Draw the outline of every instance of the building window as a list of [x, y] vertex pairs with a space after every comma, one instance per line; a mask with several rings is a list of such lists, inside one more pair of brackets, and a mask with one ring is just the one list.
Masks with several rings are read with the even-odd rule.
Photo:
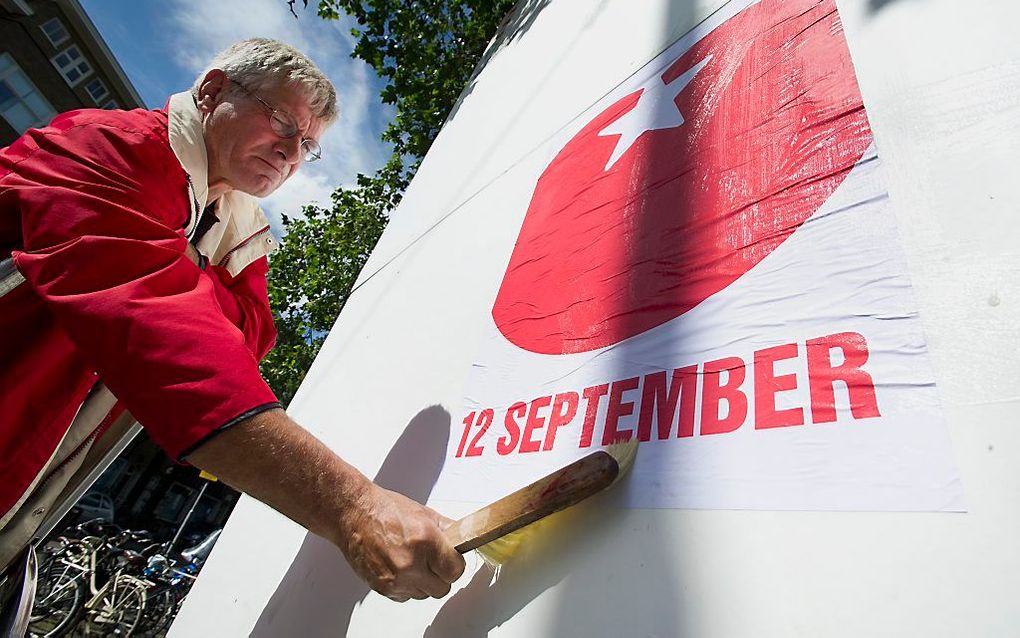
[[85, 84], [85, 88], [96, 104], [99, 105], [103, 99], [109, 95], [109, 91], [101, 79], [96, 78]]
[[0, 115], [20, 134], [31, 127], [45, 125], [56, 115], [56, 111], [35, 87], [9, 54], [4, 53], [0, 55]]
[[179, 482], [174, 482], [165, 493], [159, 503], [156, 507], [154, 513], [155, 517], [168, 523], [178, 523], [185, 512], [185, 507], [190, 504], [191, 496], [197, 491]]
[[61, 73], [70, 86], [75, 86], [79, 83], [88, 75], [92, 72], [92, 68], [84, 57], [79, 49], [76, 45], [72, 45], [59, 53], [52, 58], [52, 62]]
[[43, 23], [40, 27], [54, 47], [58, 46], [67, 41], [70, 37], [65, 27], [58, 18], [53, 18]]
[[108, 110], [116, 110], [120, 108], [117, 102], [111, 99], [102, 105], [101, 108]]

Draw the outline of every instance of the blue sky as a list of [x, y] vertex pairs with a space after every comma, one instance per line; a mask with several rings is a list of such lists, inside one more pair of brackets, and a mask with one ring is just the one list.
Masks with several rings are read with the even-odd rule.
[[346, 17], [340, 21], [325, 21], [314, 15], [315, 0], [310, 0], [307, 11], [299, 0], [294, 4], [300, 19], [293, 18], [285, 0], [81, 0], [82, 4], [149, 108], [160, 108], [170, 94], [187, 89], [214, 54], [236, 40], [257, 36], [275, 38], [297, 47], [319, 65], [336, 86], [340, 100], [341, 118], [322, 138], [323, 159], [305, 166], [262, 204], [279, 236], [281, 214], [298, 215], [301, 206], [312, 201], [328, 205], [330, 192], [338, 185], [352, 185], [358, 173], [373, 173], [389, 156], [389, 148], [378, 140], [395, 111], [379, 102], [378, 95], [382, 83], [367, 64], [349, 57], [355, 42], [349, 31], [354, 23]]

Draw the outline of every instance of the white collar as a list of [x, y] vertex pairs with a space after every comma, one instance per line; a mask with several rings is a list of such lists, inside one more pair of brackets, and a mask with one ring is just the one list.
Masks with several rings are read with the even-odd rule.
[[[240, 191], [231, 191], [220, 198], [217, 213], [220, 222], [199, 241], [199, 247], [215, 264], [230, 257], [228, 268], [234, 276], [251, 261], [276, 249], [276, 243], [268, 232], [269, 222], [258, 206], [256, 198]], [[171, 96], [168, 103], [168, 133], [170, 146], [188, 176], [197, 208], [185, 228], [186, 235], [190, 236], [197, 225], [199, 216], [206, 208], [208, 196], [208, 161], [201, 114], [190, 91], [185, 91]], [[234, 254], [242, 243], [248, 244], [240, 254]], [[253, 235], [264, 234], [258, 241], [252, 242]]]

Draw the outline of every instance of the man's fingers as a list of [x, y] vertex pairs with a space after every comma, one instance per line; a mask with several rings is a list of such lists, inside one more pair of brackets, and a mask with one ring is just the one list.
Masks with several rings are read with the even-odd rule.
[[418, 600], [424, 600], [430, 598], [441, 598], [447, 595], [451, 588], [451, 584], [443, 582], [435, 576], [430, 573], [427, 577], [423, 577], [416, 579], [414, 584], [407, 583], [393, 591], [383, 594], [388, 598], [396, 602], [405, 602], [411, 598]]
[[430, 597], [437, 598], [441, 598], [447, 595], [451, 588], [451, 584], [443, 580], [436, 575], [425, 565], [421, 565], [419, 570], [407, 581], [402, 589], [410, 594], [413, 598], [422, 599]]
[[403, 602], [409, 599], [442, 598], [450, 592], [452, 583], [464, 573], [466, 564], [464, 559], [454, 548], [441, 530], [453, 522], [434, 511], [400, 494], [373, 486], [375, 490], [369, 500], [366, 515], [355, 521], [361, 521], [354, 537], [360, 539], [360, 543], [349, 543], [345, 553], [367, 581], [376, 583], [372, 588], [394, 601]]
[[436, 598], [443, 598], [450, 592], [451, 584], [463, 574], [465, 567], [464, 558], [453, 548], [445, 537], [441, 535], [433, 539], [431, 547], [421, 556], [424, 560], [420, 565], [421, 580], [417, 581], [417, 587], [429, 596]]
[[450, 519], [435, 511], [430, 509], [439, 528], [444, 531], [456, 522], [454, 519]]
[[426, 589], [428, 596], [439, 599], [445, 597], [450, 592], [452, 585], [434, 578], [429, 583]]
[[466, 562], [462, 555], [455, 550], [448, 542], [444, 542], [443, 545], [439, 546], [433, 554], [429, 556], [429, 567], [436, 576], [446, 583], [451, 583], [460, 578], [464, 571], [466, 566]]

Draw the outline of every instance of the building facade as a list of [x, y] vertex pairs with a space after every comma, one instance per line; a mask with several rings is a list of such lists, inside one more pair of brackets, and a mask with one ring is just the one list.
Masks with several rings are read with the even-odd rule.
[[[149, 530], [156, 539], [170, 539], [187, 518], [180, 543], [174, 549], [182, 549], [194, 540], [222, 527], [240, 496], [238, 492], [218, 481], [208, 481], [200, 476], [196, 468], [175, 463], [145, 435], [143, 430], [96, 482], [82, 501], [88, 500], [90, 494], [108, 496], [112, 504], [114, 522], [125, 528]], [[67, 523], [92, 517], [84, 505], [77, 512], [73, 509]]]
[[0, 147], [7, 146], [27, 129], [48, 123], [57, 113], [82, 108], [130, 109], [144, 107], [142, 99], [77, 0], [0, 0]]

